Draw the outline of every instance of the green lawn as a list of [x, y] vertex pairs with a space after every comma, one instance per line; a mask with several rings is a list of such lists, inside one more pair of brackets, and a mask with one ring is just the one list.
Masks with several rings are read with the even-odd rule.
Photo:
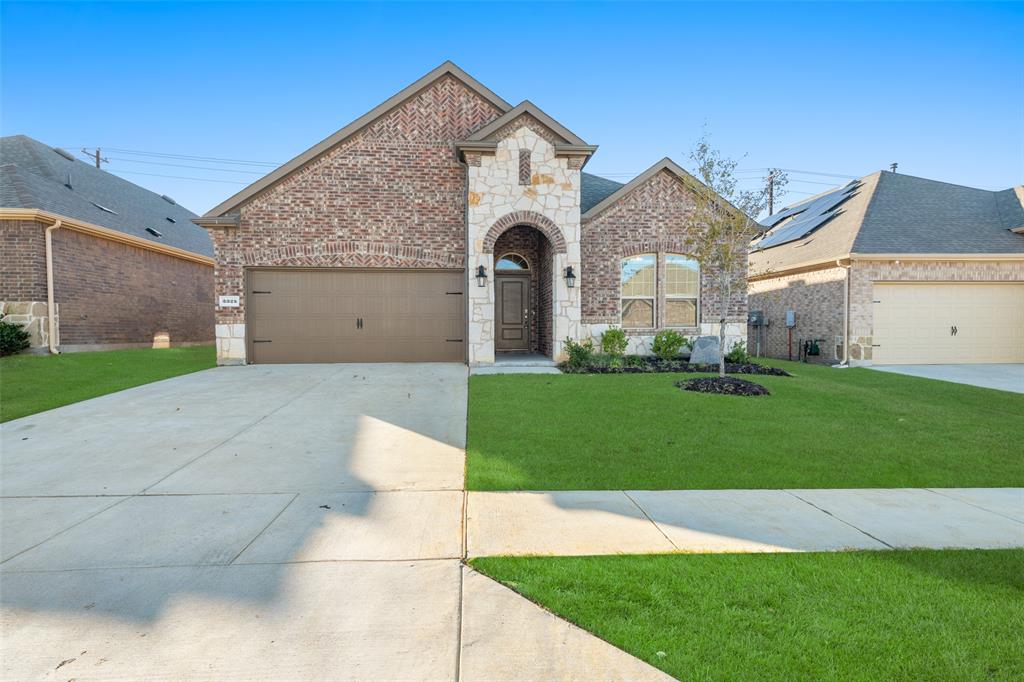
[[744, 554], [572, 557], [484, 558], [471, 561], [473, 566], [561, 616], [676, 677], [689, 680], [1024, 680], [1024, 658], [1021, 647], [1024, 619], [1024, 550], [929, 551], [925, 550], [805, 554]]
[[673, 382], [691, 375], [665, 374], [603, 375], [507, 375], [470, 377], [467, 486], [474, 490], [553, 489], [687, 489], [857, 487], [978, 487], [1024, 485], [1024, 395], [859, 369], [841, 370], [781, 361], [771, 363], [788, 369], [795, 377], [746, 376], [768, 387], [773, 395], [756, 398], [699, 394], [676, 389]]
[[215, 363], [214, 346], [195, 346], [157, 350], [143, 349], [96, 352], [69, 353], [56, 356], [18, 355], [0, 359], [0, 421], [6, 421], [154, 381], [213, 367]]

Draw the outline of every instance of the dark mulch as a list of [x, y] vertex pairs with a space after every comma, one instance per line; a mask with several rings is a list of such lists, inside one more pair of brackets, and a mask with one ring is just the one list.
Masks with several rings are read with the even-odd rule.
[[676, 382], [676, 386], [684, 390], [697, 392], [727, 395], [752, 396], [770, 395], [768, 389], [761, 385], [747, 380], [730, 377], [703, 377]]
[[[633, 356], [622, 360], [620, 366], [611, 366], [607, 364], [594, 364], [584, 367], [569, 367], [566, 362], [559, 365], [560, 369], [566, 373], [590, 374], [673, 373], [718, 373], [718, 364], [692, 364], [683, 360], [664, 360], [657, 357]], [[730, 363], [726, 362], [726, 374], [768, 375], [775, 376], [793, 376], [781, 368], [763, 366], [755, 363]]]

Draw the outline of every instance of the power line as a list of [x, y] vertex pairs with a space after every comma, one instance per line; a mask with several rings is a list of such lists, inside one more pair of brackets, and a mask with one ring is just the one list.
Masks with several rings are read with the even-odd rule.
[[158, 177], [209, 182], [231, 184], [251, 184], [243, 181], [221, 180], [212, 179], [161, 174], [141, 172], [142, 171], [133, 171], [119, 170], [114, 172], [120, 174], [124, 173], [157, 177]]
[[239, 169], [218, 168], [206, 166], [200, 166], [153, 161], [149, 161], [138, 159], [128, 159], [117, 157], [108, 157], [111, 160], [151, 165], [165, 166], [183, 168], [207, 170], [221, 172], [256, 174], [263, 175], [264, 171], [259, 171]]
[[234, 159], [226, 158], [176, 154], [118, 148], [111, 148], [107, 147], [108, 151], [126, 154], [196, 161], [215, 162], [229, 164], [252, 165], [279, 167], [282, 163], [274, 162]]

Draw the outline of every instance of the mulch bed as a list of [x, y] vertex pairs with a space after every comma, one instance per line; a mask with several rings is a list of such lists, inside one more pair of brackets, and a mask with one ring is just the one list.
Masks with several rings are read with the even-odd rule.
[[702, 377], [676, 382], [676, 386], [684, 390], [705, 393], [711, 393], [724, 395], [755, 396], [770, 395], [768, 389], [761, 385], [747, 380], [730, 377]]
[[[581, 368], [572, 368], [563, 363], [558, 366], [564, 373], [595, 374], [666, 373], [718, 373], [718, 364], [691, 364], [682, 360], [665, 360], [655, 357], [641, 357], [638, 363], [635, 359], [633, 364], [627, 364], [624, 360], [621, 366], [616, 367], [604, 365], [592, 365]], [[727, 374], [786, 376], [793, 376], [783, 369], [765, 366], [753, 363], [726, 363], [725, 369]]]

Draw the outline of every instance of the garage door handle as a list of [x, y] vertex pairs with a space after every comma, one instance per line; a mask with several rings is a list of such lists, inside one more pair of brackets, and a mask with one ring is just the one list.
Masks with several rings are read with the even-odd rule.
[[268, 290], [254, 290], [250, 293], [255, 294], [271, 294], [272, 292]]
[[456, 342], [460, 343], [463, 342], [463, 339], [446, 339], [446, 342]]
[[258, 343], [270, 343], [273, 341], [271, 340], [259, 340], [255, 339], [251, 342], [255, 344]]

